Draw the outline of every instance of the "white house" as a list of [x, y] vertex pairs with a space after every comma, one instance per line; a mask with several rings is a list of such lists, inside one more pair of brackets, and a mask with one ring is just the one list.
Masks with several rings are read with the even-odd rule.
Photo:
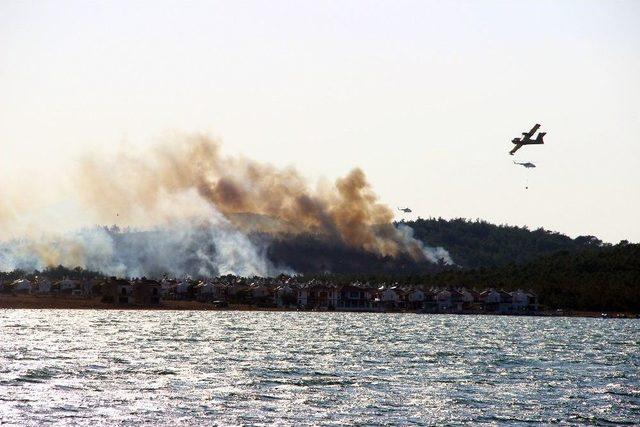
[[70, 292], [78, 287], [78, 282], [74, 280], [68, 279], [70, 278], [66, 278], [61, 281], [58, 282], [57, 285], [59, 292]]
[[400, 302], [400, 296], [396, 290], [388, 288], [390, 289], [388, 289], [383, 290], [380, 294], [380, 300], [383, 302], [391, 302], [396, 303], [396, 304]]
[[521, 290], [517, 290], [511, 293], [512, 299], [512, 311], [522, 311], [526, 310], [529, 305], [529, 295]]
[[466, 289], [464, 288], [458, 290], [461, 296], [462, 301], [466, 304], [470, 304], [474, 303], [474, 295]]
[[298, 288], [297, 293], [298, 306], [303, 307], [307, 306], [309, 299], [309, 288], [307, 285], [303, 285]]
[[420, 309], [424, 308], [424, 304], [426, 299], [426, 294], [422, 290], [418, 289], [412, 289], [407, 295], [407, 300], [410, 308], [415, 309]]
[[452, 308], [453, 304], [452, 297], [452, 293], [448, 290], [444, 289], [436, 293], [435, 297], [436, 297], [437, 306], [439, 310], [448, 310]]
[[401, 302], [401, 296], [397, 290], [392, 288], [388, 288], [386, 289], [382, 289], [379, 293], [379, 303], [381, 307], [386, 309], [395, 308], [399, 307]]
[[32, 283], [32, 282], [27, 279], [22, 278], [24, 279], [18, 279], [11, 283], [11, 288], [13, 292], [24, 293], [31, 293]]
[[501, 300], [500, 295], [500, 293], [494, 289], [490, 289], [486, 291], [485, 291], [481, 294], [483, 298], [483, 302], [486, 304], [499, 304]]

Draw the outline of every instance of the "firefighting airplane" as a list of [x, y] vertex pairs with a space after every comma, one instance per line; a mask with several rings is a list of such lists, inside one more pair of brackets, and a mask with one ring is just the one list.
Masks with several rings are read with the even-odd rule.
[[521, 163], [519, 162], [515, 162], [515, 161], [512, 163], [523, 166], [526, 168], [536, 168], [536, 165], [530, 162]]
[[404, 208], [398, 208], [399, 211], [401, 211], [405, 213], [410, 213], [413, 211], [410, 208], [406, 207]]
[[538, 130], [541, 125], [536, 123], [533, 128], [528, 132], [522, 132], [522, 138], [513, 138], [512, 143], [516, 145], [508, 154], [512, 155], [523, 146], [525, 145], [544, 144], [543, 138], [546, 132], [540, 132], [535, 140], [531, 139], [534, 133]]

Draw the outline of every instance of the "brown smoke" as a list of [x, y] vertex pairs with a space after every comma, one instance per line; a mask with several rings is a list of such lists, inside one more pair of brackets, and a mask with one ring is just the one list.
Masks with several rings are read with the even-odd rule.
[[[143, 155], [122, 154], [113, 162], [94, 157], [86, 158], [81, 162], [81, 175], [78, 180], [84, 202], [94, 211], [104, 213], [99, 220], [117, 222], [124, 224], [137, 224], [195, 212], [203, 205], [211, 207], [233, 221], [234, 214], [253, 214], [274, 218], [293, 229], [304, 232], [319, 233], [339, 240], [350, 246], [359, 248], [384, 256], [395, 256], [403, 251], [419, 260], [425, 257], [417, 241], [405, 237], [391, 224], [393, 217], [391, 209], [379, 203], [361, 169], [355, 169], [328, 188], [312, 189], [294, 168], [281, 169], [244, 158], [222, 157], [217, 142], [205, 136], [194, 136], [182, 140], [177, 144], [166, 144]], [[184, 197], [194, 193], [196, 197]]]

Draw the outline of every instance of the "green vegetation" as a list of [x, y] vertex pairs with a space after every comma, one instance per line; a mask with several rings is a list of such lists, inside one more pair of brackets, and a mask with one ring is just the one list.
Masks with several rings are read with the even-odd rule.
[[84, 269], [80, 267], [70, 268], [61, 265], [53, 267], [48, 267], [41, 271], [35, 270], [37, 271], [26, 272], [20, 269], [7, 272], [0, 272], [0, 282], [9, 283], [14, 280], [22, 278], [26, 278], [32, 280], [39, 276], [45, 277], [53, 283], [64, 279], [69, 278], [76, 280], [88, 280], [96, 278], [105, 278], [106, 276], [99, 272]]
[[510, 264], [502, 267], [452, 271], [444, 272], [424, 278], [426, 283], [436, 284], [476, 286], [482, 288], [491, 286], [508, 290], [519, 288], [532, 290], [538, 294], [541, 303], [551, 308], [565, 308], [588, 311], [627, 311], [640, 312], [640, 244], [621, 243], [617, 245], [586, 249], [575, 253], [564, 251], [542, 257], [523, 265]]
[[492, 224], [481, 220], [474, 221], [461, 218], [450, 220], [439, 218], [419, 219], [414, 221], [401, 222], [413, 228], [416, 237], [431, 246], [441, 246], [447, 250], [456, 264], [464, 268], [474, 268], [503, 266], [511, 263], [522, 264], [533, 260], [541, 256], [548, 255], [561, 251], [568, 251], [572, 252], [584, 249], [608, 246], [594, 236], [580, 236], [574, 239], [560, 233], [550, 231], [540, 228], [532, 231], [525, 227]]
[[521, 289], [534, 291], [538, 296], [541, 304], [552, 309], [558, 308], [585, 311], [626, 311], [640, 313], [640, 244], [630, 244], [623, 242], [617, 245], [586, 249], [575, 253], [564, 251], [541, 257], [531, 262], [520, 265], [513, 263], [500, 267], [469, 269], [452, 268], [434, 274], [374, 274], [365, 272], [358, 274], [307, 274], [305, 278], [321, 278], [339, 283], [354, 281], [375, 284], [383, 283], [390, 284], [394, 283], [416, 285], [446, 287], [463, 287], [480, 289], [493, 288], [509, 290]]

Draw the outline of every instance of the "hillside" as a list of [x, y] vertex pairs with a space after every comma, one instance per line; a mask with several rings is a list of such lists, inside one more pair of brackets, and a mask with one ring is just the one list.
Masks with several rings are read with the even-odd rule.
[[604, 310], [640, 312], [640, 244], [630, 244], [622, 243], [614, 246], [586, 249], [572, 253], [564, 251], [542, 257], [523, 265], [513, 264], [497, 268], [450, 271], [413, 279], [429, 285], [440, 285], [464, 286], [481, 288], [492, 287], [508, 289], [532, 289], [539, 295], [540, 301], [552, 308], [569, 308], [579, 310]]
[[484, 221], [461, 219], [446, 220], [441, 218], [420, 219], [419, 220], [402, 222], [414, 229], [416, 237], [431, 246], [442, 246], [448, 251], [456, 264], [463, 268], [497, 267], [506, 265], [510, 263], [521, 264], [531, 261], [541, 256], [548, 255], [561, 251], [573, 252], [584, 249], [608, 246], [594, 236], [580, 236], [574, 239], [563, 234], [542, 229], [530, 230], [525, 227], [492, 224]]
[[416, 262], [407, 255], [401, 254], [394, 258], [390, 257], [381, 257], [366, 251], [348, 246], [330, 239], [324, 239], [315, 235], [300, 234], [296, 235], [281, 235], [275, 238], [261, 235], [261, 239], [268, 242], [267, 257], [276, 265], [285, 265], [296, 272], [306, 274], [320, 273], [351, 274], [365, 272], [371, 274], [420, 274], [433, 273], [445, 269], [444, 265], [434, 264], [428, 261]]
[[640, 244], [621, 243], [614, 246], [609, 245], [597, 248], [582, 249], [575, 252], [563, 251], [541, 257], [533, 261], [521, 265], [511, 264], [500, 267], [469, 269], [446, 269], [435, 273], [415, 274], [405, 274], [375, 273], [364, 271], [353, 274], [306, 275], [307, 279], [319, 277], [340, 282], [359, 281], [365, 283], [396, 283], [425, 287], [463, 287], [480, 290], [490, 288], [510, 290], [521, 289], [534, 291], [539, 297], [540, 302], [548, 308], [558, 308], [587, 311], [624, 311], [640, 313]]

